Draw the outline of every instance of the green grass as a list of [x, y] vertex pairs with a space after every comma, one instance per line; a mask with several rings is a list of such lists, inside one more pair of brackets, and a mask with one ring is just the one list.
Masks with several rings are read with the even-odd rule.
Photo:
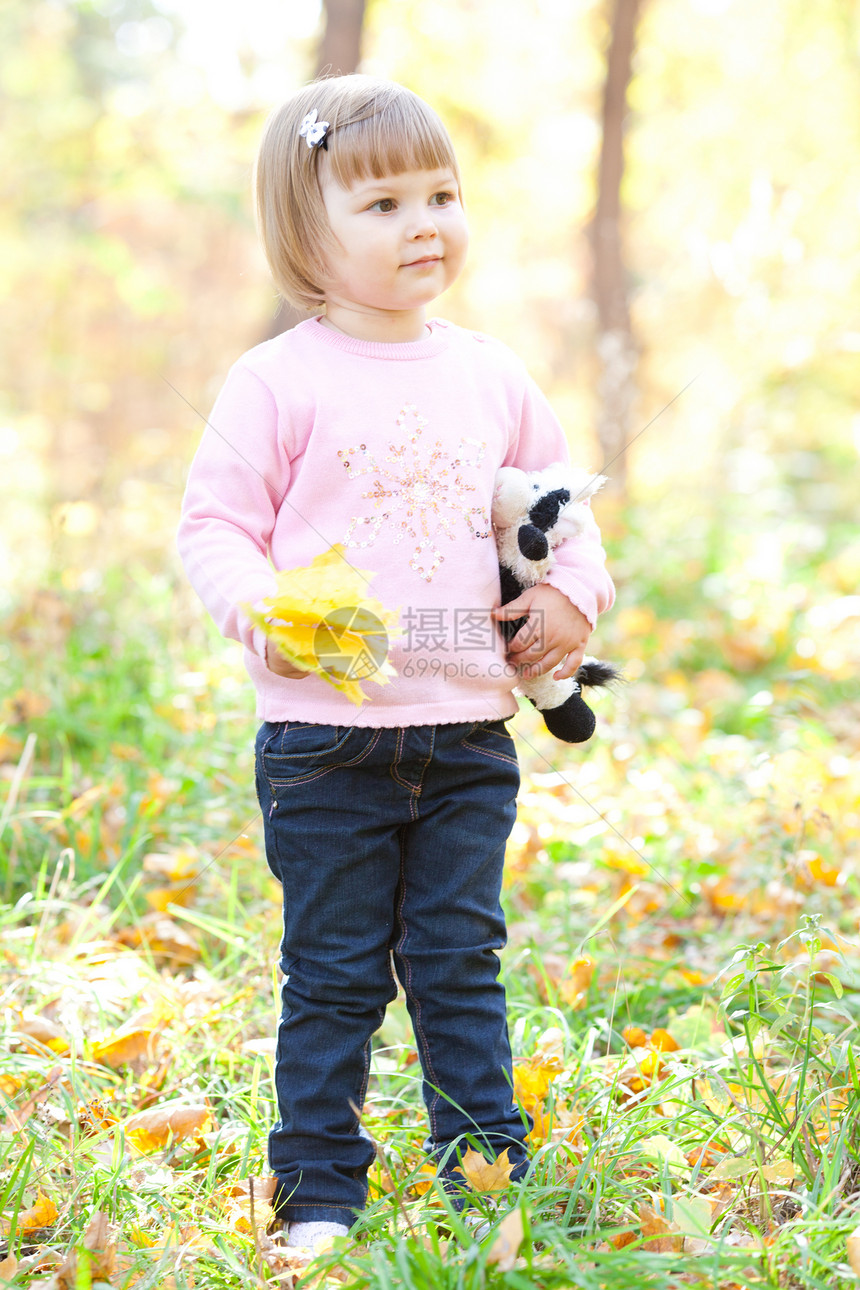
[[[859, 773], [846, 646], [838, 632], [820, 640], [805, 672], [792, 652], [798, 632], [812, 631], [808, 602], [750, 594], [742, 633], [728, 603], [712, 608], [655, 582], [646, 611], [624, 606], [601, 634], [600, 652], [629, 665], [631, 683], [598, 699], [598, 735], [583, 752], [556, 745], [530, 711], [516, 719], [524, 781], [504, 896], [511, 936], [504, 963], [519, 1094], [538, 1118], [531, 1178], [518, 1189], [477, 1200], [491, 1228], [477, 1241], [422, 1169], [424, 1124], [413, 1044], [402, 1000], [391, 1007], [379, 1037], [364, 1121], [385, 1155], [354, 1238], [312, 1262], [302, 1283], [368, 1287], [787, 1287], [847, 1287], [856, 1283], [846, 1257], [860, 1193], [856, 922]], [[201, 626], [177, 630], [177, 590], [160, 578], [141, 579], [131, 620], [126, 581], [108, 576], [97, 598], [61, 593], [15, 609], [22, 647], [9, 662], [0, 749], [6, 792], [0, 839], [0, 988], [2, 992], [0, 1195], [5, 1252], [18, 1259], [15, 1285], [119, 1285], [229, 1288], [289, 1283], [278, 1238], [250, 1225], [247, 1179], [262, 1181], [274, 1097], [267, 1044], [274, 1032], [280, 894], [266, 867], [252, 782], [252, 704], [234, 650]], [[129, 1115], [174, 1103], [201, 1108], [201, 1130], [140, 1151], [122, 1126]], [[513, 1206], [523, 1211], [523, 1240], [516, 1258], [499, 1262], [499, 1227]], [[117, 1030], [149, 1035], [135, 1055], [112, 1066], [100, 1055]], [[99, 1211], [116, 1227], [113, 1271], [87, 1228]], [[696, 560], [740, 595], [737, 571], [710, 547]], [[663, 1053], [632, 1038], [628, 1027], [668, 1031], [679, 1048]], [[634, 534], [618, 561], [632, 579], [648, 564]], [[27, 1217], [41, 1191], [57, 1209], [41, 1229]], [[828, 586], [825, 558], [800, 582]], [[75, 1256], [53, 1283], [49, 1264]], [[726, 658], [735, 633], [746, 649]], [[835, 684], [820, 661], [830, 651]]]

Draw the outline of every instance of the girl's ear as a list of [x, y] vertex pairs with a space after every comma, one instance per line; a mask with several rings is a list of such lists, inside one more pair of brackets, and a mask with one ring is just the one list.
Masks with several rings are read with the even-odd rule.
[[526, 472], [513, 467], [503, 467], [497, 472], [492, 507], [491, 518], [494, 526], [501, 529], [507, 528], [520, 520], [527, 514], [532, 498], [532, 492]]

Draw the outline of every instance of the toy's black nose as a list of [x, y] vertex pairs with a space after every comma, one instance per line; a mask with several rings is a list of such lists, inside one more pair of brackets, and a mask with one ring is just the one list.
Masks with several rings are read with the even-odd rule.
[[545, 534], [535, 525], [530, 524], [521, 526], [518, 531], [518, 545], [523, 556], [527, 559], [533, 561], [539, 561], [547, 557], [549, 545]]

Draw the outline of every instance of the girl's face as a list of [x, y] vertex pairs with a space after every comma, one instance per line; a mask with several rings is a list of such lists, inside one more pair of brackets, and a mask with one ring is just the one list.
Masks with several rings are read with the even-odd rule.
[[321, 184], [327, 215], [338, 246], [327, 256], [328, 277], [325, 284], [326, 318], [339, 329], [364, 339], [395, 340], [418, 339], [423, 333], [426, 306], [452, 284], [464, 265], [468, 242], [468, 231], [455, 177], [449, 169], [413, 170], [379, 179], [361, 179], [344, 189], [328, 174], [323, 173]]

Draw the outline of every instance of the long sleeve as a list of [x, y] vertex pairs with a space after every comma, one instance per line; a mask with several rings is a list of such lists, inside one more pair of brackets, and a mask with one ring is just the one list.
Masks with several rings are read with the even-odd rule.
[[[568, 458], [563, 431], [518, 358], [499, 341], [432, 319], [420, 340], [396, 343], [359, 340], [311, 319], [247, 351], [230, 370], [191, 467], [177, 542], [189, 578], [222, 634], [241, 641], [261, 720], [386, 727], [470, 721], [514, 713], [514, 682], [490, 615], [499, 598], [498, 561], [490, 520], [495, 477], [502, 463], [536, 469]], [[384, 685], [368, 679], [367, 700], [358, 708], [320, 674], [294, 680], [267, 668], [265, 634], [252, 626], [241, 606], [260, 607], [277, 589], [276, 570], [303, 568], [334, 545], [370, 580], [372, 594], [400, 614], [401, 630], [388, 644], [394, 673]], [[551, 580], [592, 622], [613, 596], [596, 527], [589, 516], [585, 534], [561, 548]]]
[[278, 412], [270, 389], [253, 373], [239, 363], [233, 367], [215, 405], [190, 470], [177, 540], [180, 555], [191, 583], [223, 635], [240, 641], [261, 658], [265, 658], [265, 637], [241, 612], [241, 604], [257, 604], [275, 591], [274, 573], [267, 556], [278, 510], [290, 481], [290, 463], [279, 433]]
[[[544, 580], [559, 590], [580, 610], [594, 629], [599, 615], [612, 607], [615, 595], [614, 585], [605, 568], [605, 553], [601, 543], [599, 531], [588, 501], [582, 503], [587, 513], [585, 531], [579, 536], [561, 543], [555, 550], [555, 565]], [[539, 470], [553, 463], [569, 461], [569, 452], [563, 430], [544, 395], [531, 378], [527, 378], [519, 417], [518, 431], [504, 464], [528, 471]]]

